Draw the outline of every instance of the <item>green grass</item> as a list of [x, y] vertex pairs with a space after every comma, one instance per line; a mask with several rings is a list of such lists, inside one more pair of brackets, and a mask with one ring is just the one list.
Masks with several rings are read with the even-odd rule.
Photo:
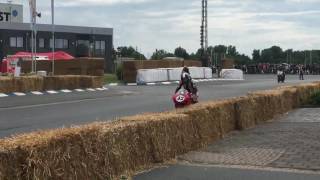
[[104, 82], [105, 84], [114, 83], [120, 83], [121, 81], [120, 82], [115, 74], [105, 74], [104, 77]]

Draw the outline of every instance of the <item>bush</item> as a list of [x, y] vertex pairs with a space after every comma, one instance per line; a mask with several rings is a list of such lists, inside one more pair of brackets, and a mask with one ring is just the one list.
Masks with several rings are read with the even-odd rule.
[[315, 92], [313, 95], [312, 95], [309, 103], [312, 105], [320, 105], [320, 91]]
[[119, 80], [123, 80], [123, 69], [122, 65], [119, 65], [116, 70], [116, 75], [118, 79]]

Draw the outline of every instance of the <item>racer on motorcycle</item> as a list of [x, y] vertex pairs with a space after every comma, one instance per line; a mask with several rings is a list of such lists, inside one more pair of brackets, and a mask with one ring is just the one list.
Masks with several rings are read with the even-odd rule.
[[198, 102], [198, 94], [197, 96], [198, 91], [197, 87], [194, 84], [191, 77], [190, 72], [188, 67], [184, 67], [181, 74], [181, 79], [179, 85], [176, 90], [175, 93], [177, 93], [182, 87], [190, 93], [192, 97], [192, 101], [193, 100], [195, 104], [196, 103]]

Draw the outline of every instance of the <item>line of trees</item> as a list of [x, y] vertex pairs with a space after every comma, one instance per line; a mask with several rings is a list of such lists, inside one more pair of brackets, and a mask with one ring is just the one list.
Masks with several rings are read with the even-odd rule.
[[294, 51], [291, 49], [283, 50], [281, 47], [277, 46], [271, 46], [273, 47], [261, 50], [256, 49], [254, 50], [252, 56], [253, 62], [260, 63], [264, 63], [277, 64], [281, 63], [296, 64], [319, 64], [320, 62], [320, 50], [316, 50]]
[[[223, 58], [230, 58], [234, 59], [236, 64], [243, 65], [263, 63], [278, 64], [282, 63], [295, 64], [320, 64], [320, 50], [316, 50], [310, 51], [311, 50], [301, 51], [293, 51], [292, 49], [284, 50], [278, 46], [272, 46], [272, 47], [260, 50], [261, 49], [254, 49], [252, 54], [252, 58], [244, 54], [238, 53], [236, 46], [231, 45], [227, 46], [223, 45], [218, 45], [214, 46], [208, 46], [208, 54], [212, 61], [212, 64], [219, 64]], [[181, 47], [177, 47], [173, 52], [169, 52], [163, 49], [156, 49], [153, 53], [150, 59], [155, 60], [160, 60], [166, 57], [174, 57], [183, 58], [187, 60], [199, 60], [201, 57], [201, 49], [198, 49], [196, 52], [188, 53], [187, 50]], [[136, 49], [131, 46], [127, 47], [123, 46], [124, 47], [118, 47], [117, 50], [113, 50], [114, 59], [117, 56], [133, 58], [137, 60], [146, 60], [147, 58], [141, 53]]]

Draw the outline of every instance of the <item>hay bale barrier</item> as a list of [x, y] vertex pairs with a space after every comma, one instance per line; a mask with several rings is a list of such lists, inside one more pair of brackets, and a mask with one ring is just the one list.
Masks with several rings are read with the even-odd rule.
[[0, 93], [26, 92], [37, 91], [55, 90], [70, 89], [70, 90], [82, 88], [98, 88], [103, 86], [103, 76], [93, 76], [67, 75], [65, 76], [51, 76], [45, 77], [33, 76], [11, 77], [0, 77]]
[[124, 174], [131, 174], [142, 169], [149, 168], [156, 164], [166, 162], [184, 153], [202, 148], [215, 141], [222, 138], [231, 131], [247, 129], [270, 120], [276, 116], [287, 112], [307, 102], [313, 93], [320, 90], [320, 83], [313, 83], [298, 86], [284, 87], [266, 91], [252, 92], [246, 96], [224, 100], [202, 103], [189, 108], [160, 113], [153, 113], [121, 118], [109, 123], [96, 123], [70, 128], [30, 133], [0, 140], [0, 179], [19, 179], [23, 180], [32, 179], [115, 179]]
[[40, 91], [43, 89], [43, 85], [44, 81], [42, 77], [33, 76], [29, 76], [27, 77], [0, 77], [0, 93], [6, 93], [21, 92]]

